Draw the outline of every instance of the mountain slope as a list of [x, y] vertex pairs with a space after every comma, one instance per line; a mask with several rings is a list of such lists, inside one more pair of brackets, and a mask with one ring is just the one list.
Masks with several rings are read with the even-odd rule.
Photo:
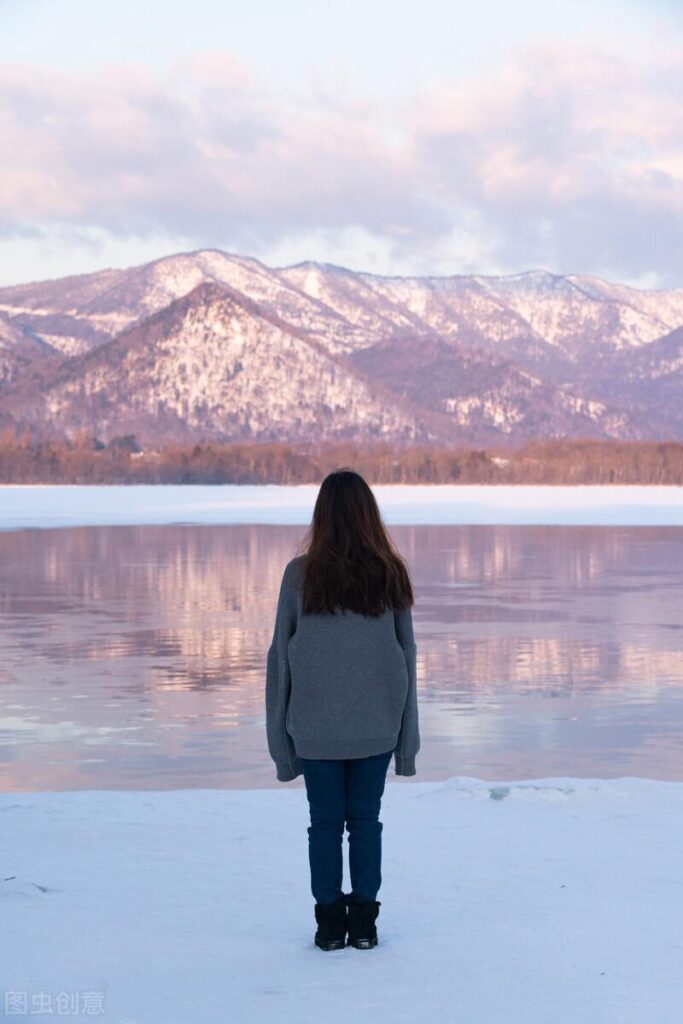
[[73, 429], [89, 429], [105, 439], [115, 433], [135, 432], [150, 440], [198, 438], [280, 440], [310, 440], [314, 435], [331, 438], [390, 437], [407, 441], [436, 440], [449, 430], [449, 421], [401, 401], [378, 385], [333, 358], [314, 339], [307, 339], [251, 300], [220, 285], [203, 283], [179, 300], [95, 350], [65, 363], [45, 395], [25, 395], [7, 410], [25, 423]]
[[509, 360], [496, 359], [476, 350], [464, 351], [439, 339], [427, 340], [400, 337], [358, 352], [352, 361], [389, 388], [419, 404], [450, 416], [457, 425], [464, 428], [481, 443], [493, 443], [511, 435], [517, 440], [539, 437], [620, 437], [626, 439], [640, 439], [648, 430], [644, 418], [624, 413], [616, 406], [582, 397], [562, 388], [552, 385], [521, 369]]
[[126, 328], [149, 317], [203, 283], [223, 284], [238, 290], [284, 317], [296, 327], [323, 336], [341, 348], [351, 343], [358, 333], [352, 324], [315, 298], [300, 291], [257, 260], [208, 249], [160, 258], [150, 263], [121, 270], [108, 270], [51, 281], [0, 288], [0, 311], [16, 325], [38, 333], [55, 348], [70, 355], [84, 353], [104, 343]]
[[629, 406], [652, 425], [652, 431], [663, 437], [683, 437], [683, 327], [680, 327], [633, 353], [622, 351], [605, 361], [598, 372], [593, 375], [592, 384], [593, 390], [604, 396], [606, 401], [623, 400], [624, 393], [628, 395]]
[[84, 424], [102, 436], [139, 431], [149, 437], [260, 437], [281, 440], [339, 436], [476, 443], [550, 436], [646, 438], [683, 437], [680, 364], [676, 331], [683, 325], [683, 289], [656, 292], [635, 289], [582, 275], [559, 275], [540, 270], [506, 276], [388, 277], [310, 261], [273, 269], [254, 259], [213, 250], [171, 255], [140, 266], [0, 288], [0, 393], [4, 415], [62, 432]]
[[41, 370], [55, 370], [61, 359], [41, 338], [33, 336], [30, 330], [22, 328], [13, 322], [5, 315], [0, 312], [0, 395], [8, 393], [19, 387], [21, 383], [28, 380], [35, 381], [39, 378]]

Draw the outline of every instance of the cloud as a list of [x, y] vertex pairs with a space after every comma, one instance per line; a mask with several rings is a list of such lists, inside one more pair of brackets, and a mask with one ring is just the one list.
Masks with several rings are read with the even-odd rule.
[[493, 242], [494, 251], [504, 265], [544, 264], [571, 270], [601, 269], [612, 275], [657, 273], [666, 283], [683, 285], [683, 122], [683, 47], [660, 43], [654, 59], [618, 56], [601, 48], [548, 42], [518, 52], [516, 60], [488, 79], [435, 87], [414, 112], [414, 144], [444, 204], [455, 209], [465, 205], [478, 212], [481, 232]]
[[0, 165], [0, 232], [7, 238], [51, 231], [125, 239], [184, 238], [191, 246], [214, 245], [259, 255], [300, 250], [302, 239], [324, 238], [333, 259], [335, 238], [347, 253], [349, 238], [363, 238], [364, 249], [381, 248], [385, 262], [421, 270], [460, 270], [467, 249], [486, 256], [486, 270], [514, 271], [537, 265], [631, 279], [647, 275], [665, 286], [683, 283], [683, 130], [681, 86], [682, 46], [661, 38], [629, 56], [605, 45], [552, 40], [516, 51], [509, 63], [466, 80], [433, 82], [410, 102], [358, 95], [344, 79], [333, 94], [318, 83], [308, 93], [278, 92], [232, 54], [210, 50], [175, 62], [161, 73], [136, 65], [111, 65], [76, 73], [6, 64], [0, 70], [0, 145], [6, 157]]

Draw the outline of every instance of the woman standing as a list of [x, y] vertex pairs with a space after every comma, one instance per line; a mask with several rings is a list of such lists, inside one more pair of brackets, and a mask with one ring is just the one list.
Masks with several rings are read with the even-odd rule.
[[[406, 565], [390, 540], [371, 489], [361, 476], [348, 468], [330, 472], [321, 485], [310, 526], [302, 545], [306, 551], [287, 562], [281, 583], [272, 642], [267, 655], [266, 692], [267, 741], [279, 781], [291, 781], [303, 773], [310, 810], [309, 859], [317, 929], [314, 943], [324, 950], [343, 948], [347, 943], [361, 949], [377, 945], [378, 890], [381, 884], [381, 823], [378, 819], [387, 771], [393, 754], [396, 775], [415, 775], [415, 757], [420, 748], [416, 686], [416, 649], [412, 621], [413, 590]], [[351, 893], [342, 893], [342, 843], [345, 824], [348, 831]]]

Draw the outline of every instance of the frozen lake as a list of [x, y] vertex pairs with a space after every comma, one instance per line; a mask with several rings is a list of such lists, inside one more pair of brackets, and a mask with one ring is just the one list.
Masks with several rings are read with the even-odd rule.
[[[145, 487], [13, 487], [0, 490], [0, 790], [36, 790], [275, 786], [274, 770], [266, 752], [263, 706], [266, 649], [270, 643], [281, 571], [305, 533], [317, 488]], [[414, 609], [423, 749], [418, 758], [418, 781], [465, 775], [488, 779], [572, 776], [612, 778], [628, 775], [683, 781], [683, 523], [679, 488], [375, 488], [384, 517], [411, 570], [418, 600]]]
[[[0, 529], [78, 525], [155, 524], [308, 524], [318, 489], [317, 485], [282, 486], [274, 485], [220, 485], [44, 486], [38, 485], [0, 486]], [[372, 488], [388, 525], [502, 525], [525, 524], [571, 525], [683, 525], [683, 488], [672, 486], [575, 486], [379, 485]]]

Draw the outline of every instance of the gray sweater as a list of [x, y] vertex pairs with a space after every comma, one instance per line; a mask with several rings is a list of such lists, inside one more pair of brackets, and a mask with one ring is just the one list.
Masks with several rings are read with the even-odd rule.
[[299, 758], [347, 759], [394, 751], [396, 775], [415, 775], [415, 756], [420, 748], [416, 686], [416, 649], [410, 608], [398, 613], [390, 609], [377, 618], [344, 609], [325, 614], [302, 614], [302, 582], [304, 554], [294, 558], [285, 566], [279, 595], [273, 639], [267, 655], [266, 688], [267, 742], [279, 781], [291, 781], [303, 772]]

